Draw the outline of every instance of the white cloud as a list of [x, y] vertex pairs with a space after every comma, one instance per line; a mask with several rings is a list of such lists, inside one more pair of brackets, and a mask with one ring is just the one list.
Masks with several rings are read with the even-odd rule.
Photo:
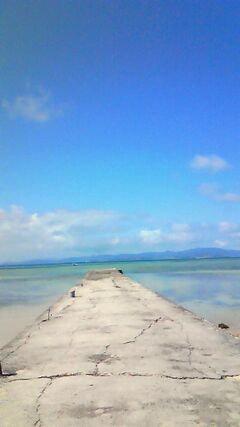
[[173, 223], [168, 229], [163, 232], [162, 230], [158, 229], [145, 229], [140, 231], [139, 235], [140, 239], [143, 243], [156, 245], [162, 243], [179, 243], [190, 242], [193, 238], [193, 234], [192, 236], [190, 225], [183, 223]]
[[227, 232], [232, 231], [235, 227], [235, 225], [231, 223], [226, 221], [223, 221], [219, 223], [218, 226], [219, 231], [224, 233]]
[[199, 186], [199, 192], [203, 194], [210, 197], [212, 199], [221, 202], [233, 202], [237, 203], [240, 202], [240, 193], [230, 192], [217, 192], [217, 186], [213, 184], [203, 184]]
[[219, 241], [218, 239], [214, 241], [214, 245], [219, 248], [223, 248], [227, 246], [228, 245], [228, 241], [220, 240]]
[[111, 240], [112, 245], [118, 245], [120, 242], [120, 238], [118, 237], [113, 237]]
[[231, 238], [236, 239], [239, 241], [240, 237], [240, 231], [236, 231], [236, 232], [231, 233]]
[[210, 195], [214, 193], [215, 193], [216, 189], [217, 188], [215, 184], [208, 183], [204, 183], [199, 186], [199, 192], [203, 194]]
[[230, 165], [227, 161], [220, 157], [215, 155], [204, 156], [202, 155], [196, 155], [192, 160], [190, 164], [190, 165], [193, 169], [202, 170], [210, 170], [208, 171], [218, 172], [229, 168], [231, 166]]
[[[228, 222], [229, 221], [223, 221], [219, 223], [218, 222], [217, 229], [220, 233], [219, 238], [220, 243], [221, 241], [226, 242], [226, 243], [229, 247], [238, 248], [239, 248], [240, 230], [240, 224]], [[223, 237], [224, 239], [221, 238]]]
[[121, 224], [122, 218], [118, 213], [109, 211], [88, 210], [82, 211], [74, 211], [60, 210], [52, 212], [40, 214], [36, 213], [27, 213], [21, 208], [13, 206], [10, 210], [6, 210], [0, 209], [0, 262], [3, 262], [36, 258], [58, 257], [79, 254], [94, 253], [95, 250], [100, 252], [118, 244], [117, 240], [112, 238], [112, 233], [117, 224]]
[[137, 215], [125, 215], [115, 211], [93, 210], [59, 210], [42, 213], [29, 213], [17, 206], [13, 206], [10, 210], [0, 209], [0, 263], [11, 261], [23, 261], [28, 259], [61, 258], [85, 255], [113, 253], [136, 252], [158, 250], [175, 250], [203, 246], [207, 247], [213, 244], [220, 247], [227, 245], [234, 248], [239, 246], [240, 224], [235, 224], [225, 221], [215, 224], [195, 224], [181, 223], [159, 224], [153, 228], [149, 228], [149, 220]]
[[163, 239], [162, 233], [160, 229], [155, 229], [153, 230], [141, 230], [139, 234], [140, 238], [143, 243], [152, 244], [156, 244], [160, 243]]
[[171, 229], [175, 232], [189, 232], [190, 230], [190, 225], [186, 223], [174, 223], [171, 225]]
[[60, 114], [62, 111], [51, 103], [50, 95], [46, 91], [41, 90], [36, 95], [29, 94], [17, 96], [16, 98], [10, 101], [5, 99], [1, 101], [2, 107], [11, 117], [20, 117], [26, 120], [42, 123], [54, 118]]
[[206, 247], [215, 246], [221, 248], [228, 247], [239, 248], [240, 228], [240, 224], [233, 224], [227, 221], [223, 221], [215, 224], [207, 223], [192, 224], [182, 223], [177, 223], [169, 224], [161, 228], [149, 229], [142, 229], [139, 233], [139, 237], [140, 243], [144, 245], [147, 250], [176, 250], [194, 247]]
[[229, 202], [240, 202], [240, 195], [239, 193], [229, 192], [224, 192], [226, 193], [218, 194], [217, 193], [216, 198], [218, 201]]

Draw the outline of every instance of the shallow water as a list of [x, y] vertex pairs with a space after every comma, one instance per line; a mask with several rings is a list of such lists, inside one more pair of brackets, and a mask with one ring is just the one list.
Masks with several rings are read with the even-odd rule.
[[77, 283], [82, 278], [88, 270], [112, 267], [120, 268], [128, 275], [145, 286], [176, 302], [215, 323], [225, 322], [235, 330], [240, 330], [240, 259], [202, 260], [157, 261], [131, 262], [81, 264], [77, 266], [69, 265], [46, 265], [32, 267], [0, 268], [0, 347], [4, 345], [29, 324], [46, 308], [51, 304], [70, 287]]

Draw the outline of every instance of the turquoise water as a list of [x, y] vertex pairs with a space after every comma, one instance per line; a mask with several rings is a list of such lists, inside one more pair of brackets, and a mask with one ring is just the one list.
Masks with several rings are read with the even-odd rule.
[[77, 266], [69, 265], [46, 265], [30, 267], [6, 268], [0, 268], [0, 315], [2, 310], [10, 312], [17, 312], [24, 317], [24, 310], [33, 309], [34, 315], [41, 308], [48, 306], [70, 287], [78, 282], [88, 270], [111, 267], [121, 268], [125, 273], [145, 286], [176, 302], [215, 323], [222, 322], [226, 323], [235, 329], [240, 330], [240, 259], [202, 259], [200, 260], [189, 260], [141, 262], [129, 262], [82, 264]]

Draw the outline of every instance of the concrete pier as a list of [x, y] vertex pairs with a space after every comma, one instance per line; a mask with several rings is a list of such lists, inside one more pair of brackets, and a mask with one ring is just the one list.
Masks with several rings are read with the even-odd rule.
[[208, 322], [200, 319], [188, 311], [162, 298], [115, 270], [89, 272], [81, 283], [73, 288], [45, 313], [26, 331], [0, 352], [2, 375], [0, 379], [0, 427], [43, 427], [148, 426], [240, 426], [240, 340], [217, 328]]

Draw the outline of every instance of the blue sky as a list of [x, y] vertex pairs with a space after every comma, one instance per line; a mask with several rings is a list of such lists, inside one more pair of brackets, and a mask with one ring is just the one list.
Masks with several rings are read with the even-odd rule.
[[0, 34], [1, 38], [0, 61], [1, 178], [0, 183], [0, 261], [21, 260], [32, 257], [65, 256], [109, 252], [114, 253], [186, 248], [197, 246], [212, 246], [240, 248], [239, 116], [240, 108], [239, 70], [240, 66], [240, 5], [238, 1], [119, 0], [49, 1], [10, 1], [1, 1]]

